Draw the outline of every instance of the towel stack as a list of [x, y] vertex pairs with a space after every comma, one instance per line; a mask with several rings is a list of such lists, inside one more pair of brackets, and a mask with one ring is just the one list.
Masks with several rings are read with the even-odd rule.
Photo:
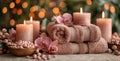
[[[57, 24], [54, 22], [53, 22], [49, 24], [47, 28], [47, 31], [49, 35], [52, 39], [53, 41], [50, 46], [49, 49], [50, 52], [57, 54], [77, 54], [92, 53], [104, 53], [108, 48], [107, 42], [103, 37], [102, 39], [101, 32], [101, 31], [99, 27], [93, 24], [87, 25], [74, 25], [74, 24], [70, 26], [64, 25], [66, 24], [60, 24], [62, 23]], [[54, 50], [56, 51], [53, 51]]]

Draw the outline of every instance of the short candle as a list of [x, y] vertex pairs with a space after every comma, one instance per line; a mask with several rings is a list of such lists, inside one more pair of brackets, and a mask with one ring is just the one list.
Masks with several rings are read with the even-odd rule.
[[80, 12], [74, 12], [73, 15], [73, 23], [76, 25], [90, 25], [91, 23], [91, 13], [87, 13], [83, 12], [83, 10], [84, 9], [80, 8]]
[[16, 41], [22, 40], [25, 41], [33, 41], [33, 25], [31, 24], [26, 24], [24, 20], [24, 24], [17, 24], [16, 27]]

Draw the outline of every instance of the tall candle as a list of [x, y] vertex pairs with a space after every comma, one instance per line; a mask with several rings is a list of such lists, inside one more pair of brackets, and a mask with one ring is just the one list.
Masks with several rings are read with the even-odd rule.
[[73, 23], [76, 25], [90, 25], [91, 23], [90, 19], [91, 21], [91, 13], [87, 13], [83, 12], [82, 8], [80, 8], [80, 12], [74, 12], [73, 15]]
[[31, 24], [25, 24], [25, 22], [24, 20], [24, 24], [17, 24], [16, 27], [16, 41], [22, 40], [25, 41], [33, 41], [33, 25]]
[[26, 21], [26, 24], [33, 24], [33, 40], [34, 40], [39, 36], [40, 26], [40, 22], [38, 21], [33, 20], [35, 21], [33, 21], [32, 17], [30, 17], [30, 21]]
[[98, 18], [96, 21], [96, 25], [100, 27], [102, 35], [102, 37], [106, 40], [107, 40], [108, 43], [112, 41], [109, 40], [111, 40], [112, 32], [112, 19], [110, 18], [104, 18], [105, 14], [106, 13], [102, 12], [102, 18]]

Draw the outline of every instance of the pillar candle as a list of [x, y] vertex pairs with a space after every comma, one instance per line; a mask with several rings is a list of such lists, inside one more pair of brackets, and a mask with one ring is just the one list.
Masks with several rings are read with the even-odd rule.
[[73, 23], [76, 25], [90, 25], [91, 23], [90, 19], [91, 21], [91, 13], [88, 13], [82, 12], [82, 9], [81, 7], [80, 10], [81, 12], [74, 12], [73, 15]]
[[102, 36], [106, 41], [107, 39], [108, 44], [110, 42], [112, 34], [112, 19], [110, 18], [104, 18], [104, 15], [105, 15], [103, 11], [102, 16], [103, 18], [98, 18], [96, 21], [96, 25], [100, 27], [102, 35]]
[[40, 22], [35, 20], [33, 21], [32, 17], [31, 16], [30, 21], [26, 21], [26, 24], [33, 24], [33, 40], [34, 40], [39, 36], [40, 26]]
[[33, 41], [33, 25], [31, 24], [25, 24], [25, 21], [24, 24], [17, 24], [16, 27], [16, 41], [22, 40], [25, 41]]

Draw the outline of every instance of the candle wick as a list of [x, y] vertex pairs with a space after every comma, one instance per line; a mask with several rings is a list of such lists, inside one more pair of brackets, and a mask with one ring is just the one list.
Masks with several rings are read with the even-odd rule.
[[81, 15], [83, 11], [81, 7], [80, 10]]

